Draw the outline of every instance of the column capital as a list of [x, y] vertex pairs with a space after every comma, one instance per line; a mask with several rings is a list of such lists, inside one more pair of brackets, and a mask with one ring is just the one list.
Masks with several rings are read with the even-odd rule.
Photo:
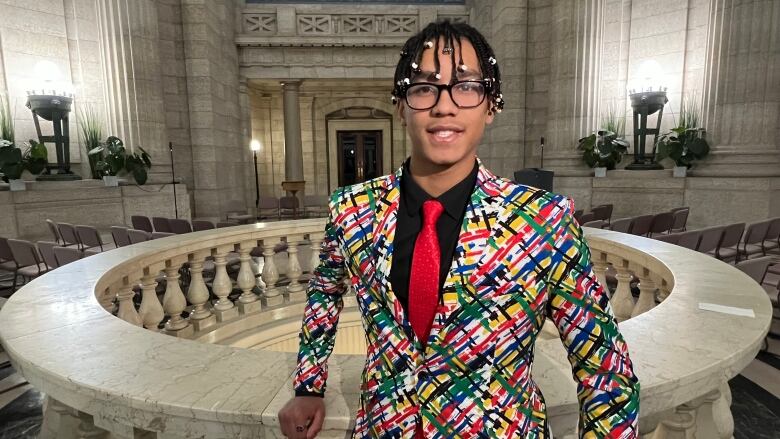
[[298, 91], [303, 81], [298, 79], [292, 79], [290, 80], [285, 80], [280, 82], [280, 83], [282, 87], [283, 91]]

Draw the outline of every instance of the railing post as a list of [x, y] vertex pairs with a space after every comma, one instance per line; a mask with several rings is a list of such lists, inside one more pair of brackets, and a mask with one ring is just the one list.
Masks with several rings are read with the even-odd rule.
[[133, 298], [135, 297], [135, 291], [133, 290], [133, 286], [128, 277], [125, 277], [118, 293], [117, 296], [119, 304], [117, 314], [118, 317], [127, 322], [137, 326], [142, 326], [142, 321], [137, 311], [133, 302]]
[[255, 243], [254, 241], [245, 241], [236, 245], [236, 249], [239, 253], [240, 261], [240, 268], [237, 279], [238, 287], [243, 291], [238, 300], [240, 313], [245, 314], [261, 310], [261, 303], [253, 290], [256, 285], [256, 278], [252, 266], [250, 253]]
[[610, 301], [615, 315], [618, 321], [624, 321], [630, 318], [632, 312], [634, 307], [634, 302], [630, 287], [631, 274], [628, 267], [629, 261], [620, 257], [619, 263], [613, 265], [617, 271], [616, 278], [618, 282], [617, 288], [613, 296]]
[[311, 265], [310, 272], [310, 277], [314, 275], [315, 270], [316, 270], [320, 263], [320, 255], [322, 242], [324, 238], [324, 233], [313, 233], [308, 236], [310, 236], [311, 249], [310, 264]]
[[266, 305], [271, 306], [280, 305], [284, 302], [284, 298], [276, 287], [276, 283], [279, 279], [279, 275], [274, 260], [274, 245], [276, 244], [269, 239], [263, 239], [263, 249], [264, 263], [262, 273], [262, 279], [265, 284], [263, 295], [266, 300]]
[[287, 275], [289, 282], [287, 290], [289, 301], [294, 302], [304, 301], [306, 299], [305, 288], [298, 282], [302, 274], [302, 270], [298, 258], [298, 245], [301, 240], [301, 236], [287, 236], [288, 252], [288, 264]]
[[142, 296], [142, 300], [139, 309], [139, 314], [143, 323], [145, 328], [150, 330], [157, 331], [159, 323], [164, 319], [164, 310], [157, 296], [156, 289], [157, 284], [156, 277], [160, 271], [150, 266], [144, 269], [144, 275], [141, 280]]
[[655, 297], [656, 285], [651, 278], [649, 270], [643, 267], [638, 267], [635, 271], [639, 279], [640, 296], [631, 314], [632, 318], [652, 309], [655, 307]]
[[216, 270], [212, 285], [213, 292], [218, 298], [213, 307], [218, 322], [223, 322], [238, 316], [238, 310], [233, 303], [228, 297], [232, 290], [232, 282], [227, 272], [226, 265], [227, 264], [226, 257], [229, 250], [226, 247], [222, 246], [212, 250]]
[[188, 317], [196, 332], [216, 324], [216, 318], [207, 305], [210, 295], [202, 275], [204, 260], [210, 251], [200, 251], [189, 255], [189, 260], [191, 279], [187, 294], [187, 298], [193, 307]]
[[180, 276], [179, 271], [181, 264], [178, 260], [172, 259], [165, 262], [166, 289], [163, 300], [163, 308], [169, 319], [165, 325], [165, 330], [170, 334], [179, 336], [185, 334], [181, 331], [190, 328], [187, 332], [191, 333], [192, 331], [188, 321], [182, 317], [182, 313], [186, 307], [187, 302], [179, 283]]

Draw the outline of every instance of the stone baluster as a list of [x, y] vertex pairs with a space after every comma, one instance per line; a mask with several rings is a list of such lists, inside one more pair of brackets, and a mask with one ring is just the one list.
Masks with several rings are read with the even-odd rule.
[[269, 239], [267, 240], [263, 240], [263, 249], [264, 263], [262, 273], [262, 279], [265, 284], [265, 288], [263, 291], [263, 296], [265, 297], [267, 306], [281, 305], [284, 301], [284, 298], [276, 287], [276, 283], [279, 279], [279, 275], [274, 260], [274, 248], [275, 242]]
[[693, 436], [693, 430], [695, 423], [694, 410], [685, 406], [678, 406], [668, 419], [662, 420], [652, 434], [646, 435], [650, 439], [691, 439]]
[[134, 306], [133, 299], [135, 295], [135, 291], [133, 289], [133, 285], [127, 277], [125, 277], [117, 295], [119, 304], [117, 314], [118, 317], [125, 321], [137, 326], [142, 326], [142, 320]]
[[145, 328], [152, 330], [157, 331], [159, 323], [163, 320], [165, 314], [156, 292], [156, 288], [157, 284], [156, 277], [159, 270], [150, 266], [144, 269], [144, 275], [141, 280], [142, 298], [141, 304], [139, 308], [139, 314]]
[[78, 439], [100, 439], [108, 437], [108, 432], [98, 427], [94, 423], [93, 416], [87, 413], [79, 412], [79, 418], [80, 422], [77, 429], [78, 435]]
[[639, 278], [639, 282], [640, 296], [636, 304], [633, 309], [631, 316], [632, 318], [652, 309], [655, 307], [655, 298], [656, 284], [652, 279], [648, 268], [638, 267], [635, 271]]
[[671, 292], [671, 287], [670, 289], [669, 284], [666, 279], [662, 279], [661, 281], [661, 285], [659, 289], [659, 300], [662, 302], [668, 297]]
[[181, 264], [180, 260], [173, 259], [165, 261], [166, 290], [163, 299], [163, 308], [166, 314], [169, 318], [165, 325], [165, 330], [169, 333], [179, 335], [180, 332], [190, 326], [188, 321], [182, 317], [182, 313], [186, 307], [187, 302], [179, 283], [180, 276], [179, 271]]
[[232, 282], [227, 272], [226, 266], [227, 262], [226, 258], [230, 248], [222, 246], [212, 250], [212, 255], [214, 259], [216, 273], [212, 283], [213, 293], [219, 298], [214, 304], [214, 311], [217, 317], [217, 321], [222, 322], [234, 318], [238, 316], [238, 311], [231, 300], [228, 297], [232, 290]]
[[607, 285], [607, 270], [609, 266], [607, 260], [607, 254], [604, 252], [594, 250], [592, 259], [593, 265], [593, 269], [597, 279], [600, 285], [602, 285], [607, 292], [609, 291]]
[[310, 236], [311, 250], [310, 265], [311, 267], [310, 272], [310, 276], [313, 276], [316, 269], [320, 263], [320, 255], [322, 243], [324, 236], [322, 233], [311, 233]]
[[80, 421], [76, 410], [47, 395], [43, 403], [43, 419], [38, 439], [55, 439], [63, 437], [73, 437], [77, 434]]
[[696, 408], [695, 425], [696, 437], [718, 439], [729, 439], [733, 437], [734, 429], [734, 422], [730, 408], [731, 402], [731, 393], [727, 382], [723, 382], [719, 388], [712, 391], [686, 405], [690, 405]]
[[628, 267], [629, 263], [627, 260], [621, 258], [613, 265], [617, 272], [616, 277], [618, 284], [615, 292], [610, 301], [614, 314], [618, 321], [622, 321], [626, 320], [630, 317], [634, 307], [634, 301], [631, 293], [630, 286], [631, 275]]
[[196, 331], [202, 330], [216, 323], [215, 317], [207, 305], [210, 295], [202, 275], [203, 269], [204, 261], [209, 252], [207, 251], [201, 251], [189, 255], [190, 275], [191, 279], [187, 294], [187, 298], [193, 307], [188, 318]]
[[298, 258], [298, 246], [303, 237], [300, 236], [287, 236], [288, 250], [288, 263], [287, 276], [289, 280], [287, 291], [289, 301], [294, 302], [303, 302], [306, 298], [306, 292], [304, 287], [300, 284], [299, 280], [302, 274], [302, 270]]
[[241, 262], [237, 280], [238, 287], [243, 291], [239, 299], [239, 311], [244, 314], [261, 310], [261, 303], [258, 297], [253, 290], [256, 285], [256, 281], [255, 272], [252, 268], [250, 253], [255, 244], [255, 241], [246, 241], [236, 245], [236, 249], [239, 253]]

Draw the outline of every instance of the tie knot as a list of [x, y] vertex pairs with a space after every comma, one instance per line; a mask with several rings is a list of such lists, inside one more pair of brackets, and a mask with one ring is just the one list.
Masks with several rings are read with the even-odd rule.
[[435, 225], [438, 219], [444, 210], [443, 205], [437, 200], [433, 199], [429, 199], [423, 203], [423, 225], [428, 226]]

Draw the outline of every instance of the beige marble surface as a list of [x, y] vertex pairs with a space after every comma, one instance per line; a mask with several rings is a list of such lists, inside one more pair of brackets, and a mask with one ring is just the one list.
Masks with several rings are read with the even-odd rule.
[[[19, 372], [37, 388], [69, 406], [94, 415], [97, 423], [116, 431], [131, 427], [166, 433], [159, 437], [278, 437], [276, 412], [292, 396], [290, 377], [295, 365], [295, 354], [246, 349], [176, 338], [135, 327], [107, 313], [97, 302], [95, 294], [132, 273], [174, 257], [213, 246], [257, 240], [281, 234], [300, 234], [323, 230], [323, 221], [317, 219], [252, 225], [166, 238], [108, 252], [72, 263], [32, 282], [16, 293], [0, 311], [0, 341]], [[738, 270], [712, 258], [671, 245], [638, 237], [591, 229], [586, 230], [593, 250], [622, 255], [660, 273], [672, 274], [675, 288], [668, 299], [651, 311], [620, 324], [642, 385], [641, 404], [643, 416], [660, 412], [704, 394], [739, 372], [755, 355], [771, 322], [771, 305], [762, 289]], [[577, 409], [574, 381], [560, 341], [553, 339], [538, 342], [534, 377], [544, 391], [555, 435], [573, 430]], [[359, 379], [364, 357], [334, 355], [330, 364], [325, 428], [330, 436], [343, 437], [357, 409]], [[698, 310], [700, 301], [752, 309], [756, 318], [741, 317]]]

